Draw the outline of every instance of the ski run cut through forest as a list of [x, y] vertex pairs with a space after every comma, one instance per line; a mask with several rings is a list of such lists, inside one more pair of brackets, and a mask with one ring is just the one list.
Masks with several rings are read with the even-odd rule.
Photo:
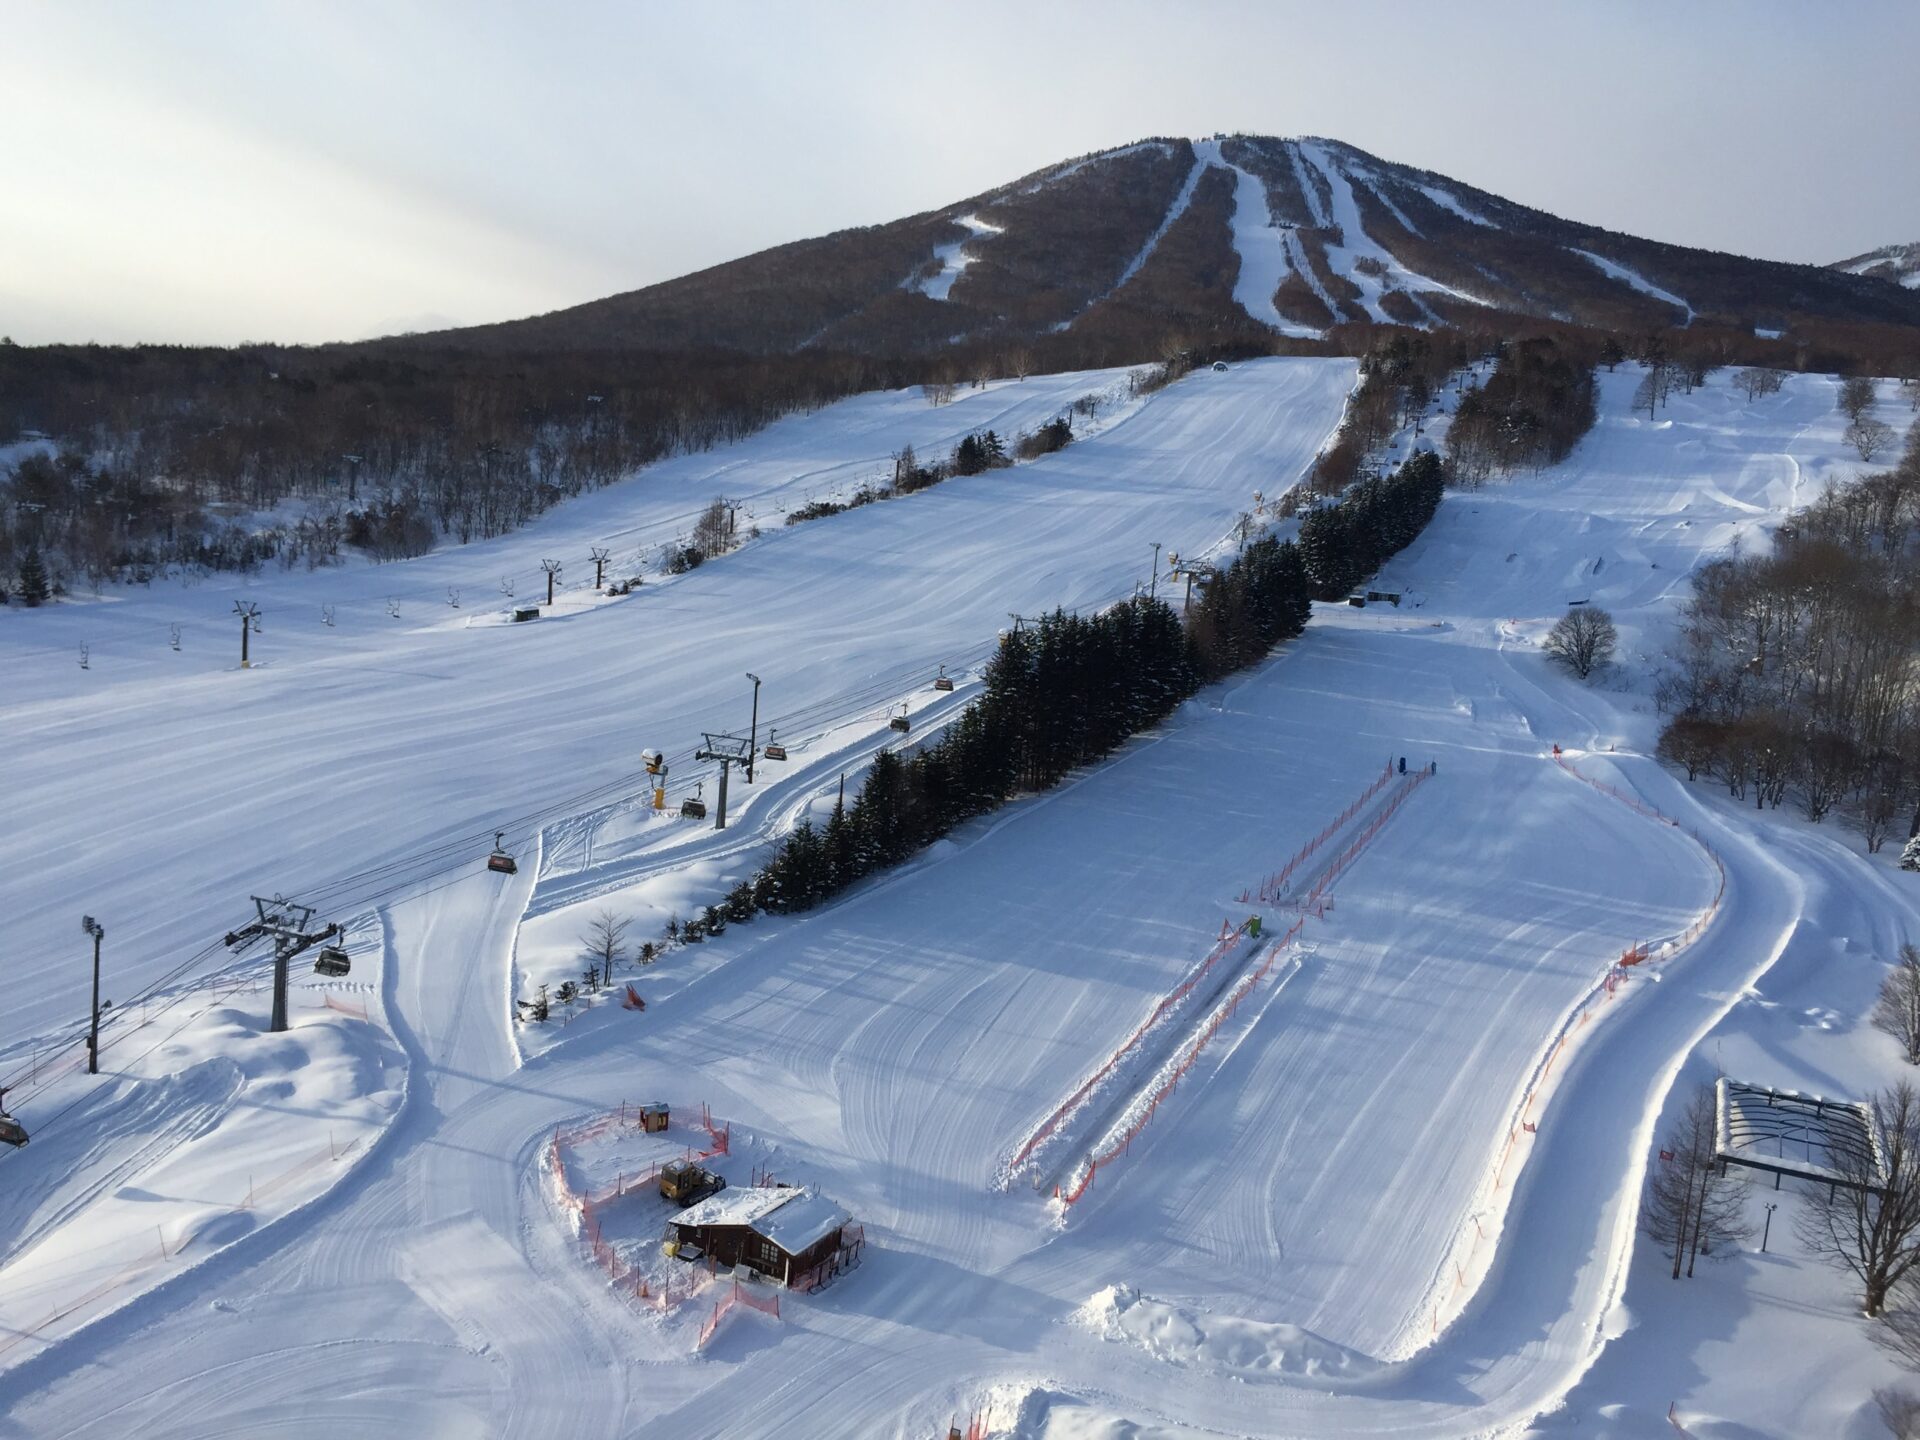
[[[115, 586], [0, 615], [6, 717], [0, 869], [8, 980], [0, 1085], [30, 1144], [0, 1152], [0, 1436], [670, 1435], [1182, 1440], [1219, 1436], [1880, 1436], [1872, 1394], [1902, 1371], [1869, 1337], [1856, 1288], [1790, 1224], [1811, 1191], [1758, 1178], [1730, 1203], [1770, 1237], [1715, 1245], [1686, 1282], [1639, 1224], [1644, 1186], [1696, 1093], [1715, 1078], [1854, 1101], [1887, 1089], [1906, 1066], [1865, 1017], [1920, 908], [1897, 852], [1661, 763], [1658, 687], [1703, 566], [1772, 552], [1778, 527], [1863, 471], [1837, 376], [1648, 387], [1636, 360], [1596, 370], [1593, 426], [1559, 457], [1444, 494], [1430, 518], [1367, 501], [1431, 467], [1478, 361], [1423, 395], [1372, 448], [1391, 478], [1320, 519], [1300, 497], [1362, 385], [1353, 359], [1267, 358], [1200, 368], [1160, 386], [1112, 369], [857, 395], [555, 505], [516, 532], [399, 561]], [[1075, 665], [1162, 666], [1111, 709], [1009, 701]], [[1581, 680], [1548, 656], [1555, 625], [1584, 608], [1611, 617], [1614, 656]], [[993, 225], [973, 219], [914, 285], [936, 301], [960, 293]], [[624, 583], [717, 512], [729, 512], [710, 558]], [[100, 1075], [86, 1073], [92, 947], [81, 914], [103, 926]], [[270, 1030], [275, 945], [294, 950], [286, 1029]], [[1865, 404], [1904, 430], [1910, 395], [1883, 380]], [[988, 786], [985, 735], [1025, 758]], [[1249, 232], [1265, 198], [1234, 174]], [[1339, 211], [1351, 187], [1310, 151]]]

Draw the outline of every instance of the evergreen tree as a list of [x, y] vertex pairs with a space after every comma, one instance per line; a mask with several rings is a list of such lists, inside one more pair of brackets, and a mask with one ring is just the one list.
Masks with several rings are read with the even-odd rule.
[[49, 599], [50, 589], [40, 552], [37, 546], [28, 549], [20, 564], [16, 592], [25, 605], [33, 608]]

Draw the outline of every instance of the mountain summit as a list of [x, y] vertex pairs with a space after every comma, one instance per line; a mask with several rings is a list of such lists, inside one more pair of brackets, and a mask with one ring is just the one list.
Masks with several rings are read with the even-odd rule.
[[1059, 164], [931, 213], [786, 245], [640, 290], [541, 316], [454, 333], [473, 343], [540, 347], [723, 348], [769, 354], [810, 349], [902, 354], [976, 341], [1043, 343], [1066, 332], [1083, 341], [1178, 326], [1210, 334], [1243, 330], [1311, 340], [1347, 324], [1468, 325], [1515, 314], [1627, 330], [1712, 322], [1773, 333], [1807, 320], [1920, 325], [1920, 296], [1833, 268], [1765, 261], [1646, 240], [1558, 218], [1435, 173], [1396, 164], [1335, 140], [1234, 135], [1195, 140], [1158, 137]]

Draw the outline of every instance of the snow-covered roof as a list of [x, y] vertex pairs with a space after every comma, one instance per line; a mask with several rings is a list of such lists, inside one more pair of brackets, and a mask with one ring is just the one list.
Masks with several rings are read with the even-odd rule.
[[846, 1225], [852, 1217], [835, 1203], [810, 1190], [788, 1192], [789, 1201], [752, 1224], [752, 1228], [759, 1234], [772, 1241], [791, 1256], [800, 1254]]
[[850, 1221], [848, 1213], [810, 1188], [778, 1187], [747, 1187], [723, 1191], [672, 1217], [674, 1225], [692, 1227], [726, 1225], [746, 1226], [791, 1254], [800, 1254]]
[[681, 1226], [749, 1225], [786, 1203], [801, 1191], [769, 1187], [743, 1187], [719, 1192], [672, 1217], [672, 1223]]

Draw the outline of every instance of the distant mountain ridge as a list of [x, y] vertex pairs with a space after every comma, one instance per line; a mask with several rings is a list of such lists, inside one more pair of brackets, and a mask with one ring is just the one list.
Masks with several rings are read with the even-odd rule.
[[1888, 281], [1909, 289], [1920, 289], [1920, 242], [1888, 245], [1844, 261], [1836, 262], [1831, 268], [1847, 273]]
[[[1791, 264], [1665, 244], [1558, 218], [1439, 174], [1384, 160], [1336, 140], [1233, 135], [1197, 140], [1158, 137], [1060, 163], [932, 212], [777, 247], [657, 285], [531, 318], [407, 338], [488, 348], [724, 349], [771, 355], [813, 350], [896, 355], [924, 354], [962, 343], [1042, 344], [1066, 334], [1084, 342], [1182, 326], [1195, 331], [1314, 339], [1351, 324], [1473, 325], [1495, 316], [1526, 316], [1628, 331], [1708, 322], [1771, 335], [1810, 322], [1920, 327], [1920, 292], [1878, 282], [1881, 251], [1837, 267]], [[1911, 275], [1916, 247], [1889, 247], [1904, 254], [1884, 262]]]

